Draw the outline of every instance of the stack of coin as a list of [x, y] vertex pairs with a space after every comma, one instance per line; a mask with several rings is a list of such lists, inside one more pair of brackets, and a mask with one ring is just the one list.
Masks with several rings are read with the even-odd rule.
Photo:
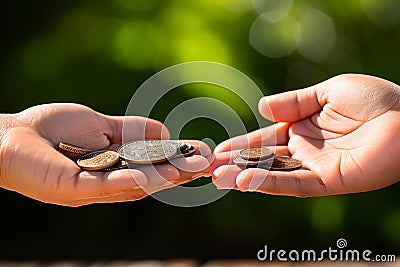
[[271, 166], [273, 161], [274, 155], [273, 150], [267, 147], [252, 147], [254, 148], [249, 148], [241, 150], [237, 156], [233, 160], [235, 164], [241, 167], [267, 167]]
[[138, 164], [148, 164], [161, 163], [173, 158], [190, 156], [195, 152], [195, 148], [191, 144], [185, 143], [181, 141], [171, 140], [143, 140], [139, 141], [135, 141], [127, 143], [121, 146], [118, 150], [119, 156], [129, 163]]
[[139, 141], [135, 141], [124, 144], [118, 149], [118, 152], [104, 150], [100, 151], [93, 151], [73, 145], [64, 143], [59, 143], [59, 151], [63, 154], [76, 162], [84, 170], [110, 171], [128, 168], [128, 164], [152, 164], [165, 162], [172, 158], [183, 157], [187, 157], [193, 155], [196, 151], [194, 146], [179, 140], [141, 140]]
[[270, 148], [264, 146], [262, 147], [254, 147], [241, 150], [238, 155], [234, 158], [233, 163], [240, 167], [249, 168], [255, 167], [267, 169], [275, 171], [289, 171], [301, 168], [303, 164], [299, 160], [284, 156], [276, 156]]

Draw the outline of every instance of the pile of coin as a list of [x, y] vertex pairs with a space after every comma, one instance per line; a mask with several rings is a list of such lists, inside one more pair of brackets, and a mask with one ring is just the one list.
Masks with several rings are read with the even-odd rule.
[[58, 149], [62, 154], [75, 161], [82, 169], [86, 170], [109, 171], [128, 168], [128, 164], [153, 164], [165, 162], [172, 158], [183, 157], [187, 157], [193, 155], [196, 151], [195, 147], [188, 143], [178, 140], [140, 140], [123, 144], [118, 150], [117, 152], [107, 150], [93, 151], [77, 146], [65, 143], [60, 143]]
[[234, 157], [233, 162], [238, 166], [244, 168], [255, 168], [253, 167], [268, 169], [274, 171], [289, 171], [301, 168], [302, 166], [301, 161], [285, 156], [275, 156], [272, 149], [263, 145], [262, 147], [257, 147], [247, 148], [240, 151], [238, 155]]

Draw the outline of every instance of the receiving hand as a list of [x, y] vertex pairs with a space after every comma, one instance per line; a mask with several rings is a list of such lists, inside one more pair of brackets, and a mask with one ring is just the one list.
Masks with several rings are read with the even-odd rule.
[[[103, 203], [138, 200], [153, 192], [190, 181], [209, 171], [209, 163], [205, 157], [197, 155], [187, 158], [174, 159], [172, 164], [145, 165], [134, 169], [127, 169], [108, 172], [88, 171], [81, 170], [74, 162], [57, 151], [56, 147], [61, 141], [94, 150], [117, 148], [122, 141], [122, 127], [128, 127], [129, 131], [124, 131], [124, 141], [148, 139], [166, 139], [170, 137], [168, 131], [162, 123], [154, 120], [134, 116], [120, 117], [103, 115], [85, 106], [74, 104], [47, 104], [30, 108], [17, 114], [8, 114], [0, 115], [0, 135], [1, 139], [0, 148], [0, 187], [21, 193], [27, 196], [44, 202], [70, 206], [77, 206], [95, 203]], [[196, 151], [201, 151], [203, 155], [211, 155], [211, 150], [203, 143], [191, 140], [190, 143], [196, 147]]]
[[[271, 194], [296, 196], [301, 197], [342, 194], [367, 191], [383, 188], [399, 181], [400, 176], [400, 88], [395, 84], [379, 78], [365, 75], [348, 74], [338, 76], [308, 88], [265, 97], [259, 103], [260, 113], [267, 119], [279, 123], [242, 136], [233, 138], [222, 143], [215, 149], [216, 159], [213, 165], [213, 179], [217, 187], [238, 189], [244, 191], [256, 191]], [[232, 160], [232, 151], [262, 144], [276, 146], [276, 155], [287, 155], [302, 161], [304, 168], [290, 172], [272, 171], [256, 168], [244, 170], [234, 165], [229, 165]]]

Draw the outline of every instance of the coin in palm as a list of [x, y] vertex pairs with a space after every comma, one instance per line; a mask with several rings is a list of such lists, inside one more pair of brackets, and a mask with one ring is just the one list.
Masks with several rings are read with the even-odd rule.
[[124, 159], [130, 163], [141, 164], [147, 164], [158, 163], [166, 161], [174, 156], [178, 152], [177, 144], [167, 140], [138, 140], [140, 141], [135, 141], [124, 144], [118, 149], [118, 154]]

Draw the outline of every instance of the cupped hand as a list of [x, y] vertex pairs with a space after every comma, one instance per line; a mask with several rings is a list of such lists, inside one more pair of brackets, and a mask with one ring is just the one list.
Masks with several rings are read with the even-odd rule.
[[169, 139], [168, 131], [163, 124], [155, 120], [132, 116], [108, 116], [97, 112], [85, 106], [76, 104], [46, 104], [33, 107], [16, 114], [1, 115], [0, 173], [0, 186], [6, 189], [12, 190], [43, 202], [71, 206], [78, 206], [95, 203], [104, 203], [137, 200], [159, 190], [190, 181], [209, 171], [209, 163], [205, 156], [211, 155], [211, 151], [204, 143], [197, 141], [190, 141], [202, 155], [197, 155], [187, 158], [172, 159], [171, 164], [146, 165], [133, 169], [118, 170], [109, 172], [83, 171], [72, 161], [57, 151], [57, 145], [61, 142], [69, 143], [93, 150], [108, 149], [115, 149], [122, 143], [122, 131], [124, 126], [124, 141], [148, 139]]
[[[286, 195], [302, 197], [330, 195], [369, 191], [385, 187], [400, 180], [400, 89], [398, 85], [373, 76], [350, 74], [340, 75], [308, 88], [265, 97], [259, 101], [259, 112], [267, 119], [279, 123], [245, 135], [233, 138], [222, 143], [215, 149], [216, 157], [212, 167], [214, 183], [221, 188], [232, 188], [244, 191], [256, 191], [271, 194]], [[290, 172], [272, 171], [256, 168], [243, 170], [232, 164], [232, 152], [249, 146], [257, 146], [261, 144], [275, 146], [276, 155], [287, 155], [302, 161], [304, 168]]]

